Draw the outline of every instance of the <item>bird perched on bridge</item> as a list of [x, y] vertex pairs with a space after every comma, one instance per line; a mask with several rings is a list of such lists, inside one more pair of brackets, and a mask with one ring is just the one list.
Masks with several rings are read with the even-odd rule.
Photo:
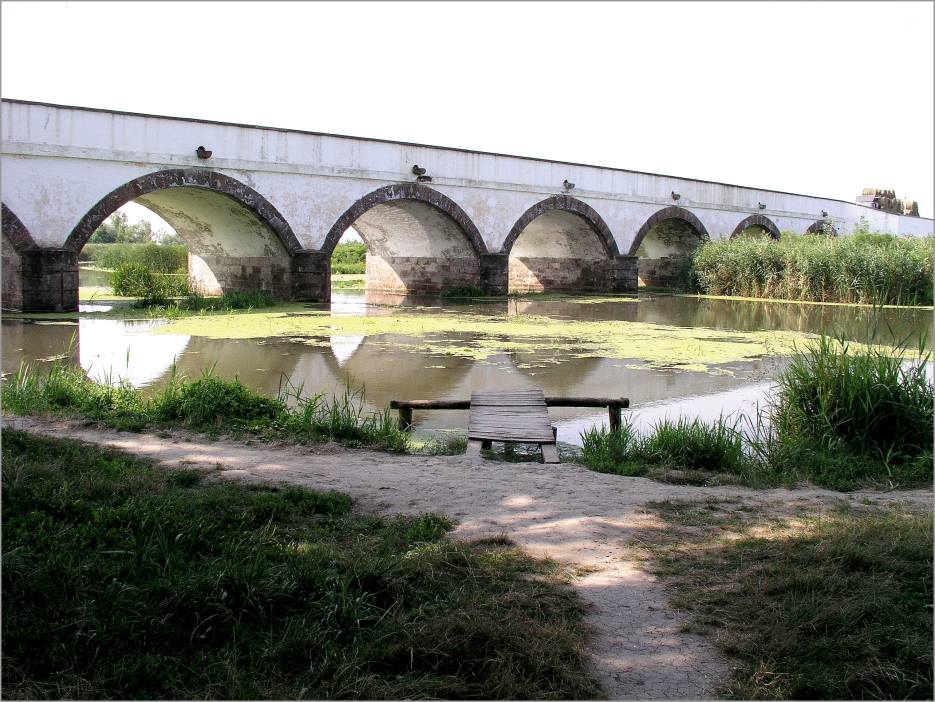
[[420, 176], [425, 175], [426, 169], [421, 167], [417, 165], [413, 165], [412, 170], [413, 175]]
[[567, 190], [571, 190], [575, 188], [575, 183], [571, 182], [566, 179], [563, 182], [563, 187]]
[[681, 195], [680, 194], [675, 192], [676, 191], [672, 191], [671, 194], [672, 199], [676, 201], [680, 199]]
[[199, 159], [207, 159], [211, 157], [213, 152], [209, 150], [206, 150], [204, 146], [198, 146], [196, 150], [196, 154]]

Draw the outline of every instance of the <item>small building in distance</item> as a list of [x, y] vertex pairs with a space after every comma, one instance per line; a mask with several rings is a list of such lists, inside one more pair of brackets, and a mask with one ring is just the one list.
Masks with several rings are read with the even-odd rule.
[[919, 217], [918, 201], [897, 199], [895, 191], [883, 189], [864, 188], [862, 194], [856, 197], [856, 203], [889, 213]]

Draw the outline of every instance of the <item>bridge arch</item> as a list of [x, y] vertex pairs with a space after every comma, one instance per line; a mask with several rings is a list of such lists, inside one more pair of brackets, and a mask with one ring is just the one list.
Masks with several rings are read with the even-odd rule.
[[508, 290], [516, 292], [526, 292], [550, 290], [603, 291], [613, 289], [613, 259], [620, 254], [617, 243], [604, 219], [591, 206], [569, 195], [555, 195], [536, 203], [526, 210], [513, 225], [501, 248], [501, 253], [508, 256]]
[[455, 202], [441, 192], [417, 183], [399, 183], [380, 188], [365, 195], [352, 204], [331, 227], [319, 251], [330, 257], [345, 232], [353, 226], [367, 245], [366, 283], [368, 289], [404, 293], [439, 293], [447, 289], [480, 285], [481, 257], [488, 252], [483, 238], [468, 214]]
[[11, 311], [23, 309], [23, 254], [28, 251], [32, 251], [38, 248], [27, 228], [12, 210], [4, 203], [0, 203], [0, 217], [2, 217], [2, 272], [2, 289], [0, 289], [0, 308]]
[[629, 254], [637, 256], [638, 280], [640, 285], [659, 287], [677, 287], [687, 284], [690, 257], [701, 243], [710, 239], [707, 230], [699, 219], [689, 210], [676, 206], [668, 206], [650, 216], [639, 230], [629, 250]]
[[63, 245], [66, 250], [78, 253], [101, 224], [120, 207], [133, 201], [156, 213], [169, 223], [189, 248], [189, 274], [203, 293], [214, 294], [235, 290], [266, 290], [283, 299], [290, 299], [292, 290], [290, 258], [303, 249], [288, 222], [266, 198], [249, 186], [228, 175], [208, 169], [188, 168], [156, 171], [127, 182], [101, 198], [76, 224]]
[[838, 231], [831, 221], [823, 220], [816, 220], [805, 230], [805, 234], [821, 234], [826, 233], [836, 237]]
[[730, 236], [732, 238], [738, 236], [751, 229], [759, 229], [766, 232], [769, 237], [775, 240], [779, 239], [781, 235], [779, 229], [768, 217], [759, 214], [755, 214], [749, 216], [740, 222], [734, 229]]

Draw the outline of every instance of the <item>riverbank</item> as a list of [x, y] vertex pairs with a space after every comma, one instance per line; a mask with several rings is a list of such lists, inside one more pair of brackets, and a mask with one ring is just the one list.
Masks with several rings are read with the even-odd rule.
[[408, 456], [344, 449], [332, 444], [309, 447], [289, 445], [252, 445], [228, 440], [212, 441], [181, 431], [164, 436], [119, 432], [87, 426], [78, 423], [6, 416], [8, 427], [47, 436], [64, 437], [116, 448], [178, 468], [205, 471], [219, 479], [241, 480], [251, 484], [295, 484], [318, 490], [337, 490], [349, 494], [361, 510], [388, 515], [433, 511], [445, 514], [459, 522], [452, 535], [460, 540], [507, 535], [531, 555], [552, 557], [582, 570], [572, 587], [591, 606], [585, 620], [597, 630], [589, 648], [595, 671], [611, 699], [699, 698], [709, 696], [730, 682], [731, 665], [712, 641], [691, 632], [691, 615], [671, 605], [664, 580], [646, 570], [645, 554], [631, 541], [658, 522], [646, 505], [667, 500], [705, 500], [711, 496], [777, 514], [820, 514], [836, 504], [899, 506], [914, 510], [930, 509], [931, 490], [838, 493], [812, 489], [756, 491], [737, 487], [698, 488], [602, 474], [568, 463], [556, 468], [533, 463], [504, 464], [457, 457]]

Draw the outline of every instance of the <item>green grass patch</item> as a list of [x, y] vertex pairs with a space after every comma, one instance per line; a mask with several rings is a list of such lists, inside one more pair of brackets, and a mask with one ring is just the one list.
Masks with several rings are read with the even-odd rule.
[[255, 436], [265, 439], [285, 439], [301, 442], [337, 441], [350, 446], [365, 446], [403, 453], [408, 449], [409, 434], [399, 430], [396, 419], [389, 409], [366, 412], [362, 391], [346, 390], [344, 394], [328, 398], [323, 394], [307, 395], [301, 387], [284, 385], [276, 399], [264, 396], [243, 385], [237, 378], [230, 380], [219, 378], [209, 369], [198, 379], [190, 380], [173, 373], [166, 384], [154, 393], [148, 395], [124, 382], [116, 382], [109, 378], [102, 383], [91, 381], [80, 367], [56, 359], [42, 370], [25, 363], [3, 383], [3, 405], [5, 410], [17, 414], [55, 414], [87, 418], [119, 429], [137, 431], [162, 428], [186, 428], [218, 435], [222, 432], [238, 436]]
[[599, 696], [599, 687], [585, 671], [583, 606], [563, 581], [572, 576], [556, 564], [532, 559], [502, 542], [455, 543], [444, 536], [452, 524], [444, 517], [430, 514], [390, 519], [352, 515], [347, 495], [229, 483], [192, 471], [171, 471], [102, 447], [2, 431], [3, 518], [3, 695], [14, 698], [225, 699], [453, 698], [458, 699], [573, 699]]
[[695, 419], [680, 418], [676, 420], [661, 420], [644, 436], [637, 434], [628, 422], [623, 422], [618, 430], [612, 431], [603, 426], [590, 429], [582, 433], [581, 462], [596, 471], [629, 476], [647, 476], [668, 481], [701, 484], [720, 484], [726, 482], [737, 482], [725, 476], [745, 477], [750, 468], [750, 462], [744, 450], [743, 439], [737, 423], [722, 418], [710, 425]]
[[784, 233], [780, 239], [745, 237], [704, 243], [695, 253], [692, 263], [693, 274], [701, 291], [707, 294], [827, 302], [889, 304], [894, 305], [933, 305], [933, 238], [904, 238], [867, 233], [838, 237]]
[[728, 502], [669, 502], [651, 504], [664, 525], [640, 531], [635, 542], [648, 549], [652, 570], [669, 584], [673, 604], [691, 613], [690, 632], [713, 636], [720, 649], [740, 663], [722, 695], [740, 699], [932, 699], [932, 557], [933, 539], [931, 511], [921, 514], [890, 509], [840, 508], [829, 514], [770, 519]]

